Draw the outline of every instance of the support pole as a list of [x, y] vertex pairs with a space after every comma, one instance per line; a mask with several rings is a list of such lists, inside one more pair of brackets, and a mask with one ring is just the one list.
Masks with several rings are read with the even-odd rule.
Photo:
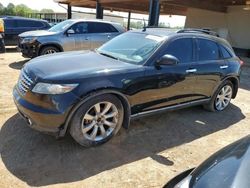
[[103, 8], [99, 2], [98, 0], [96, 2], [96, 19], [103, 19]]
[[131, 16], [131, 11], [129, 11], [128, 14], [128, 19], [127, 26], [127, 30], [130, 30]]
[[149, 19], [148, 26], [158, 26], [159, 19], [160, 13], [160, 1], [158, 0], [150, 0], [149, 13]]
[[68, 4], [67, 15], [67, 19], [71, 19], [72, 17], [72, 8], [70, 4]]

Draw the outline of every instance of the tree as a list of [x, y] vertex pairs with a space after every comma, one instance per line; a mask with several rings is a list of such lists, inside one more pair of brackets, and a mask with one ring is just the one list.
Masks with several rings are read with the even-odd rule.
[[19, 16], [26, 16], [27, 14], [32, 12], [32, 9], [31, 9], [25, 5], [23, 4], [19, 4], [21, 5], [17, 5], [15, 8], [15, 14]]
[[0, 3], [0, 14], [1, 16], [4, 12], [5, 7]]
[[8, 15], [15, 15], [14, 12], [15, 14], [14, 8], [15, 10], [15, 5], [13, 3], [9, 3], [7, 7], [5, 8], [4, 9], [3, 14]]
[[39, 12], [42, 13], [53, 13], [55, 12], [51, 9], [43, 9]]

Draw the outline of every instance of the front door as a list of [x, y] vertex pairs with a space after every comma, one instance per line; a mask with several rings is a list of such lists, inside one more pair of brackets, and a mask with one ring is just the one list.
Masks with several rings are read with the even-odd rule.
[[79, 22], [70, 27], [68, 30], [72, 30], [74, 32], [69, 34], [68, 34], [64, 35], [63, 43], [65, 48], [65, 51], [82, 50], [89, 50], [91, 47], [91, 40], [89, 32], [88, 23], [84, 22]]
[[153, 65], [146, 68], [145, 79], [147, 83], [144, 84], [148, 87], [145, 91], [141, 92], [141, 99], [146, 102], [140, 106], [141, 110], [149, 110], [183, 103], [189, 101], [193, 100], [194, 96], [194, 88], [196, 80], [194, 63], [193, 60], [193, 38], [180, 38], [182, 39], [177, 39], [169, 43], [163, 51], [161, 56], [167, 54], [172, 55], [178, 58], [180, 62], [176, 65], [162, 65], [159, 69]]

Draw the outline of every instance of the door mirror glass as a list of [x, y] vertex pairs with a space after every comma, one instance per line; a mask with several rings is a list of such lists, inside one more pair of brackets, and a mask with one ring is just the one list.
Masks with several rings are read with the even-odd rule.
[[75, 31], [73, 29], [69, 29], [68, 31], [67, 29], [67, 33], [68, 35], [75, 34]]
[[172, 55], [167, 54], [163, 56], [157, 61], [157, 65], [175, 65], [179, 63], [178, 57], [177, 59], [176, 57]]

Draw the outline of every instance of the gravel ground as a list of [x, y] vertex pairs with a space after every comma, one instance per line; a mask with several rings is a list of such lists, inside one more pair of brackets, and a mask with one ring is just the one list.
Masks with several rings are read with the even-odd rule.
[[38, 187], [42, 186], [49, 187], [105, 187], [109, 188], [126, 187], [161, 187], [171, 178], [182, 171], [196, 166], [214, 152], [234, 141], [248, 135], [250, 128], [249, 124], [250, 120], [250, 81], [250, 67], [245, 65], [242, 76], [242, 83], [237, 97], [228, 109], [220, 113], [213, 113], [205, 111], [200, 107], [196, 107], [172, 112], [164, 113], [132, 121], [130, 129], [127, 131], [123, 130], [113, 139], [108, 143], [98, 147], [87, 149], [83, 148], [76, 144], [70, 136], [57, 140], [50, 136], [42, 134], [27, 127], [24, 121], [18, 115], [12, 99], [12, 89], [16, 82], [21, 68], [27, 60], [21, 57], [20, 53], [10, 51], [5, 54], [0, 54], [0, 150], [1, 157], [0, 164], [0, 187]]

